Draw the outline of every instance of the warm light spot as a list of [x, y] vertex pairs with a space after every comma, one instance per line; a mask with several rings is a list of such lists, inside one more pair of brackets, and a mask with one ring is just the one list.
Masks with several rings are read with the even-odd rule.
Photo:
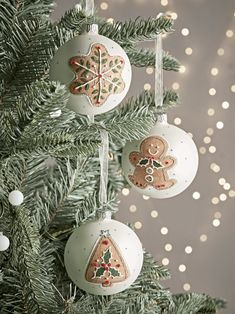
[[221, 170], [220, 169], [219, 165], [215, 164], [217, 163], [213, 163], [210, 165], [210, 169], [217, 173]]
[[138, 221], [137, 222], [136, 221], [134, 225], [136, 229], [141, 229], [142, 227], [142, 223]]
[[203, 141], [205, 142], [203, 143], [209, 144], [211, 142], [211, 138], [207, 136], [205, 137], [204, 137]]
[[130, 190], [128, 188], [124, 188], [122, 189], [122, 193], [124, 196], [128, 196], [130, 194]]
[[146, 73], [150, 75], [153, 74], [154, 70], [153, 67], [147, 67], [146, 72]]
[[197, 200], [200, 199], [200, 193], [198, 192], [194, 192], [192, 195], [193, 199]]
[[191, 254], [193, 249], [192, 248], [191, 246], [187, 246], [186, 248], [185, 246], [185, 253], [187, 254]]
[[158, 212], [156, 210], [152, 210], [154, 211], [151, 211], [151, 217], [153, 218], [157, 218], [158, 216]]
[[212, 153], [212, 154], [216, 152], [216, 147], [214, 146], [210, 146], [209, 148], [209, 152]]
[[225, 178], [219, 178], [219, 180], [218, 181], [221, 186], [225, 184], [226, 182]]
[[129, 211], [133, 213], [137, 211], [137, 207], [135, 205], [132, 205], [129, 207]]
[[186, 270], [186, 266], [184, 264], [180, 264], [182, 265], [179, 265], [179, 271], [181, 272], [185, 272]]
[[149, 200], [151, 198], [149, 196], [145, 195], [143, 195], [143, 199], [145, 200]]
[[200, 146], [199, 151], [201, 154], [205, 154], [206, 152], [206, 148], [205, 147], [201, 147]]
[[210, 136], [214, 134], [214, 130], [212, 128], [208, 128], [206, 132], [208, 133], [206, 134]]
[[227, 195], [223, 193], [222, 194], [221, 193], [219, 197], [221, 201], [226, 201], [227, 197]]
[[219, 71], [218, 68], [214, 67], [211, 69], [211, 75], [215, 76], [218, 75]]
[[178, 117], [174, 119], [174, 124], [176, 125], [180, 125], [182, 121], [180, 121], [182, 120]]
[[181, 67], [180, 65], [179, 72], [181, 73], [185, 73], [186, 71], [186, 67], [182, 65]]
[[218, 227], [220, 224], [220, 220], [218, 219], [214, 219], [212, 223], [214, 227]]
[[215, 110], [213, 108], [209, 108], [208, 110], [208, 114], [209, 116], [213, 116], [215, 114]]
[[183, 285], [183, 289], [186, 291], [189, 291], [191, 288], [190, 284], [186, 283]]
[[225, 101], [223, 102], [222, 103], [222, 108], [224, 109], [228, 109], [230, 105], [229, 102]]
[[108, 3], [104, 2], [103, 1], [100, 5], [101, 9], [103, 10], [107, 10], [108, 8]]
[[208, 238], [207, 235], [203, 234], [200, 236], [200, 241], [202, 242], [206, 242]]
[[221, 212], [217, 211], [219, 212], [217, 212], [214, 214], [214, 218], [219, 219], [221, 219], [222, 215]]
[[165, 250], [168, 252], [170, 252], [172, 249], [173, 248], [171, 244], [169, 244], [169, 243], [165, 245]]
[[213, 205], [217, 205], [219, 203], [219, 199], [217, 197], [213, 197], [211, 201]]
[[225, 183], [223, 187], [225, 191], [226, 190], [228, 190], [232, 187], [231, 186], [229, 183]]
[[163, 258], [162, 260], [162, 264], [165, 266], [169, 265], [169, 259], [167, 258]]
[[231, 38], [233, 35], [234, 34], [232, 30], [227, 30], [226, 32], [226, 36], [229, 38]]
[[144, 84], [144, 89], [146, 90], [150, 90], [151, 88], [151, 84], [147, 83]]
[[186, 55], [192, 55], [193, 51], [193, 49], [189, 47], [188, 46], [185, 50]]
[[235, 85], [234, 83], [231, 87], [231, 91], [235, 93]]
[[223, 48], [219, 48], [217, 51], [217, 53], [219, 56], [223, 56], [224, 54], [224, 49]]
[[171, 12], [170, 14], [172, 19], [175, 20], [179, 17], [178, 16], [176, 12]]
[[181, 34], [184, 36], [188, 36], [189, 34], [190, 33], [188, 28], [184, 28], [181, 30]]
[[209, 95], [214, 96], [216, 93], [216, 89], [214, 88], [210, 88], [209, 91]]
[[167, 6], [168, 4], [168, 0], [161, 0], [161, 5], [163, 6]]
[[230, 195], [228, 196], [232, 198], [235, 197], [235, 191], [234, 190], [230, 190], [228, 194]]
[[161, 234], [164, 235], [168, 234], [168, 228], [164, 227], [162, 227], [161, 230]]
[[172, 87], [174, 90], [178, 90], [180, 88], [180, 84], [178, 82], [174, 82], [172, 85]]
[[216, 127], [219, 129], [223, 129], [224, 125], [225, 124], [221, 121], [219, 121], [216, 123]]
[[108, 23], [113, 24], [114, 23], [114, 19], [112, 18], [108, 18], [107, 21]]

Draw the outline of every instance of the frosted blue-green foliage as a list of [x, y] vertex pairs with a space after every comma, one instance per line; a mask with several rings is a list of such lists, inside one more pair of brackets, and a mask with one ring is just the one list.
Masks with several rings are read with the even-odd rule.
[[[169, 277], [168, 271], [154, 261], [150, 254], [145, 253], [144, 265], [138, 280], [127, 290], [114, 296], [104, 297], [90, 295], [74, 287], [66, 273], [63, 261], [63, 251], [68, 238], [76, 226], [94, 217], [100, 208], [98, 201], [99, 175], [99, 163], [97, 152], [100, 142], [100, 130], [104, 128], [110, 133], [110, 151], [108, 201], [106, 208], [114, 212], [117, 210], [117, 194], [125, 185], [120, 166], [121, 149], [127, 140], [138, 139], [146, 135], [154, 123], [157, 112], [163, 112], [178, 103], [178, 95], [173, 91], [165, 90], [163, 108], [155, 109], [153, 93], [143, 91], [137, 96], [127, 100], [115, 110], [97, 117], [93, 125], [86, 117], [77, 115], [66, 108], [68, 93], [63, 85], [58, 82], [49, 82], [48, 77], [50, 61], [56, 49], [75, 35], [87, 29], [87, 25], [96, 22], [100, 25], [100, 33], [118, 42], [126, 50], [133, 65], [139, 67], [154, 66], [154, 51], [139, 49], [137, 45], [140, 41], [154, 40], [159, 32], [172, 32], [172, 20], [163, 16], [159, 18], [139, 19], [122, 23], [109, 24], [103, 19], [95, 16], [87, 17], [83, 13], [73, 9], [67, 12], [61, 20], [54, 24], [50, 23], [50, 14], [53, 9], [53, 2], [49, 0], [0, 0], [0, 201], [0, 230], [9, 237], [11, 244], [7, 252], [0, 252], [0, 267], [2, 274], [0, 281], [0, 314], [19, 314], [23, 313], [34, 314], [85, 314], [119, 314], [148, 314], [159, 313], [164, 314], [215, 313], [217, 309], [224, 307], [224, 302], [204, 295], [188, 294], [175, 296], [161, 286], [159, 281]], [[21, 206], [13, 207], [8, 203], [8, 193], [16, 188], [23, 192], [25, 199]], [[163, 69], [176, 71], [180, 68], [178, 61], [164, 52]], [[53, 116], [61, 109], [61, 116]]]

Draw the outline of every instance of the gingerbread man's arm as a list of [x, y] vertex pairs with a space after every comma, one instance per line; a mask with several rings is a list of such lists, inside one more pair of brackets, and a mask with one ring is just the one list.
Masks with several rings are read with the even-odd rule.
[[142, 157], [141, 153], [137, 152], [132, 152], [131, 154], [130, 152], [129, 159], [130, 161], [133, 166], [135, 167], [138, 163]]
[[161, 161], [165, 168], [169, 168], [173, 166], [176, 162], [176, 161], [173, 157], [169, 156], [165, 156], [167, 157], [164, 157]]

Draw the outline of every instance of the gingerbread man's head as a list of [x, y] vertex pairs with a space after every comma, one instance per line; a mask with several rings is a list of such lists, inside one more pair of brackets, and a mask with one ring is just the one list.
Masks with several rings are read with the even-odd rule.
[[141, 144], [140, 148], [140, 152], [146, 157], [155, 159], [159, 159], [167, 150], [167, 145], [166, 141], [159, 137], [155, 136], [153, 136], [146, 138]]

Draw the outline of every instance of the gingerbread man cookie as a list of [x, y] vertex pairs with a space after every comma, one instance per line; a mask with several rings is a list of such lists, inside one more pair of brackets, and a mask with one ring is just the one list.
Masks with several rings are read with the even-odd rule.
[[167, 173], [168, 169], [172, 168], [176, 163], [176, 159], [171, 156], [165, 156], [168, 148], [168, 144], [163, 138], [156, 136], [152, 136], [147, 138], [141, 143], [140, 148], [140, 152], [134, 152], [130, 153], [129, 158], [130, 162], [135, 168], [133, 175], [128, 176], [131, 182], [138, 187], [142, 189], [146, 188], [147, 186], [151, 186], [158, 190], [162, 190], [167, 189], [173, 186], [177, 181], [169, 178]]

